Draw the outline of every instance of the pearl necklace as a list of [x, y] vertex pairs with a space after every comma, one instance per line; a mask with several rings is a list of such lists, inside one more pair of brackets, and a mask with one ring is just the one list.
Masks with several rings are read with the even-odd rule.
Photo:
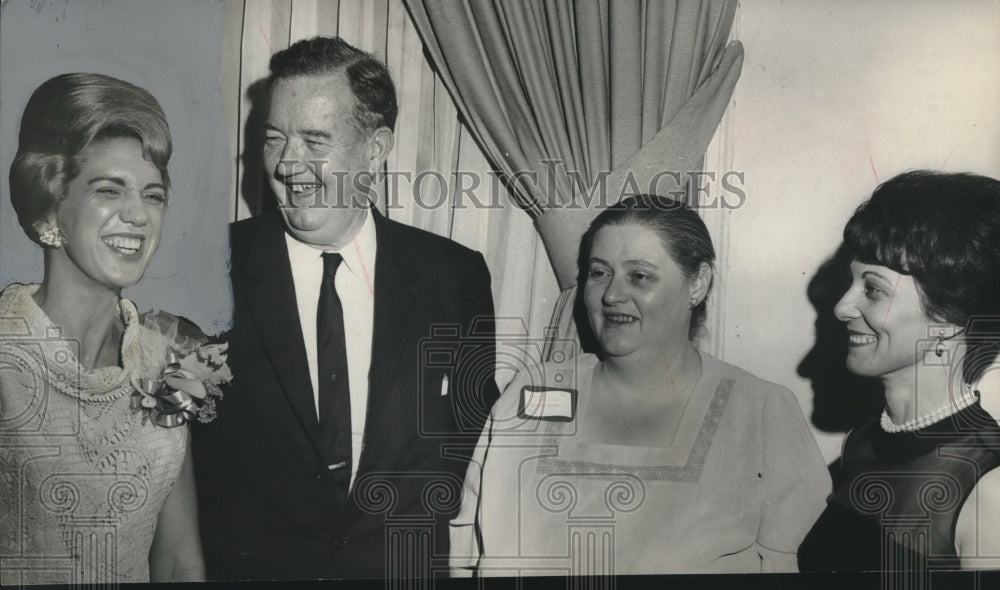
[[880, 422], [881, 428], [887, 433], [912, 432], [923, 429], [963, 410], [979, 401], [979, 390], [972, 390], [968, 384], [963, 385], [963, 394], [952, 402], [932, 412], [904, 422], [898, 425], [892, 422], [885, 408], [882, 413]]

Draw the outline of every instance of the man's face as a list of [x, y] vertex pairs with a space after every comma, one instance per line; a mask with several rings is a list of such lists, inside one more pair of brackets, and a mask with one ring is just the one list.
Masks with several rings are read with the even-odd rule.
[[329, 74], [278, 79], [271, 88], [269, 113], [265, 125], [264, 163], [288, 230], [299, 241], [321, 247], [339, 247], [350, 241], [363, 224], [369, 202], [366, 188], [374, 167], [382, 163], [375, 159], [377, 148], [369, 135], [357, 129], [354, 116], [355, 98], [345, 74], [340, 71]]

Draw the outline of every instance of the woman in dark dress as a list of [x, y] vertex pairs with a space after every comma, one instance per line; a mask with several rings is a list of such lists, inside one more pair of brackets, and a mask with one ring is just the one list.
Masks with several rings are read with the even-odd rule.
[[885, 388], [886, 407], [882, 414], [849, 433], [842, 454], [842, 476], [825, 510], [798, 550], [801, 571], [885, 571], [920, 572], [933, 569], [1000, 567], [1000, 450], [1000, 429], [994, 416], [982, 408], [980, 396], [997, 395], [981, 389], [980, 384], [997, 360], [1000, 332], [1000, 181], [980, 176], [917, 171], [905, 173], [883, 183], [855, 213], [844, 230], [844, 240], [855, 256], [851, 266], [852, 284], [835, 308], [836, 317], [847, 324], [849, 339], [848, 368], [856, 374], [880, 378]]

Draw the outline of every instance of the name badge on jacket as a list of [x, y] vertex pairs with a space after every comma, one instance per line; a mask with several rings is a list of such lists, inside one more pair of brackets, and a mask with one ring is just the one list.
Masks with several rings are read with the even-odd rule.
[[518, 413], [518, 418], [529, 418], [562, 422], [567, 422], [574, 419], [576, 407], [577, 390], [573, 389], [554, 388], [531, 386], [524, 386], [521, 391]]

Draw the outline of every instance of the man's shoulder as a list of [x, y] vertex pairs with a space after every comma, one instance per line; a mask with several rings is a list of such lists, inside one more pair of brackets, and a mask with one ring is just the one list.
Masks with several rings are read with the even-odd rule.
[[254, 259], [263, 253], [280, 246], [283, 239], [284, 225], [279, 212], [275, 210], [269, 210], [252, 217], [230, 223], [230, 264], [233, 269], [250, 264], [256, 264], [260, 261]]
[[[378, 214], [376, 225], [376, 237], [378, 248], [385, 248], [398, 254], [402, 253], [405, 259], [417, 265], [427, 262], [438, 268], [447, 268], [442, 262], [459, 266], [482, 264], [483, 260], [480, 253], [457, 242], [434, 233], [393, 220]], [[277, 211], [267, 211], [258, 215], [230, 223], [230, 232], [231, 258], [235, 262], [239, 262], [262, 236], [269, 241], [280, 238], [285, 224]]]
[[418, 251], [423, 256], [445, 257], [464, 258], [470, 258], [479, 256], [478, 252], [453, 240], [428, 231], [389, 219], [383, 216], [376, 226], [376, 232], [382, 232], [386, 242], [405, 248], [410, 251]]
[[229, 226], [231, 242], [244, 241], [251, 239], [261, 231], [268, 229], [273, 229], [276, 222], [280, 224], [277, 211], [265, 211], [255, 216], [231, 222]]

